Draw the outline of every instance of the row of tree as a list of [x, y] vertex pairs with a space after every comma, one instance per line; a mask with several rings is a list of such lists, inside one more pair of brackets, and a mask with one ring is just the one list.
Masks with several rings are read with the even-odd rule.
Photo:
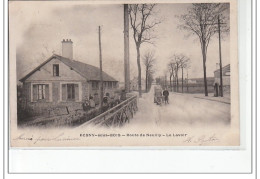
[[[193, 3], [191, 7], [187, 9], [187, 13], [186, 13], [176, 17], [179, 19], [179, 28], [188, 32], [189, 35], [195, 35], [199, 39], [201, 47], [203, 71], [205, 91], [205, 96], [208, 96], [206, 71], [207, 53], [208, 46], [212, 38], [215, 34], [219, 34], [220, 37], [220, 32], [225, 33], [224, 34], [229, 32], [229, 23], [227, 22], [230, 15], [226, 13], [229, 9], [229, 3]], [[153, 18], [152, 16], [156, 15], [155, 8], [156, 4], [130, 4], [128, 11], [130, 19], [130, 23], [133, 31], [133, 37], [135, 42], [137, 54], [138, 78], [138, 82], [139, 96], [142, 96], [141, 89], [141, 64], [140, 59], [141, 55], [140, 48], [143, 43], [149, 43], [153, 44], [156, 37], [154, 33], [154, 28], [162, 22], [162, 20], [157, 18]], [[183, 69], [188, 67], [188, 58], [183, 55], [177, 55], [175, 54], [169, 64], [170, 74], [170, 78], [176, 78], [178, 82], [178, 70], [181, 69], [182, 71], [182, 84], [183, 82]], [[145, 62], [146, 70], [146, 82], [150, 73], [147, 69], [148, 64]]]
[[[190, 58], [189, 58], [183, 54], [175, 54], [170, 58], [170, 62], [168, 64], [168, 69], [170, 81], [170, 90], [172, 91], [174, 85], [176, 88], [177, 93], [179, 90], [179, 73], [181, 69], [182, 88], [182, 92], [183, 92], [184, 76], [184, 69], [188, 69], [190, 66]], [[174, 84], [175, 82], [175, 86]]]
[[[141, 81], [141, 64], [140, 60], [141, 56], [140, 49], [142, 44], [144, 43], [148, 43], [153, 44], [156, 37], [153, 30], [157, 25], [161, 23], [161, 20], [158, 20], [152, 17], [156, 15], [155, 8], [156, 4], [132, 4], [130, 5], [129, 6], [129, 12], [130, 22], [133, 32], [133, 38], [136, 46], [137, 56], [138, 78], [138, 88], [140, 98], [142, 95], [141, 86], [142, 86]], [[143, 61], [146, 68], [146, 92], [148, 89], [148, 79], [151, 78], [152, 73], [151, 69], [151, 64], [154, 64], [153, 55], [150, 51], [143, 56]]]
[[147, 93], [150, 90], [152, 82], [153, 82], [153, 75], [155, 71], [154, 67], [156, 60], [154, 51], [147, 51], [143, 56], [143, 63], [145, 67], [145, 89]]

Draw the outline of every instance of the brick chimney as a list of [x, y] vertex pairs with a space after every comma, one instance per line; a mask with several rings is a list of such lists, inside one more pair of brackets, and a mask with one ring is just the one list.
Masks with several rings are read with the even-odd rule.
[[70, 59], [73, 59], [73, 41], [72, 43], [71, 39], [63, 39], [62, 44], [62, 56]]

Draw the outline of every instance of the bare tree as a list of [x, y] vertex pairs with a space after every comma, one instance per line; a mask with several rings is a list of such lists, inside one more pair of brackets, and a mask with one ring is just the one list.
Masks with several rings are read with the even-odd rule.
[[173, 84], [174, 80], [173, 80], [175, 76], [175, 65], [174, 61], [171, 60], [168, 64], [168, 68], [170, 77], [170, 89], [172, 92], [173, 88]]
[[[149, 73], [148, 78], [148, 91], [151, 89], [152, 83], [154, 80], [153, 74], [155, 73]], [[153, 72], [154, 72], [154, 71], [153, 70]]]
[[152, 51], [147, 51], [142, 58], [143, 60], [143, 62], [145, 66], [145, 70], [146, 76], [145, 78], [146, 92], [148, 92], [148, 88], [150, 84], [148, 83], [150, 83], [152, 78], [152, 74], [154, 73], [154, 68], [153, 70], [154, 64], [156, 59], [155, 58], [154, 52]]
[[182, 71], [182, 94], [183, 92], [183, 69], [190, 67], [189, 66], [190, 60], [188, 57], [184, 56], [181, 56], [183, 57], [179, 59], [180, 65], [180, 67]]
[[149, 43], [153, 44], [153, 40], [157, 37], [153, 34], [154, 27], [156, 27], [162, 21], [152, 18], [155, 12], [154, 9], [156, 5], [157, 4], [131, 4], [130, 6], [129, 4], [129, 9], [130, 23], [133, 30], [133, 37], [135, 42], [137, 54], [138, 77], [138, 86], [139, 94], [140, 98], [142, 96], [141, 87], [141, 71], [140, 54], [140, 50], [141, 44], [145, 43]]
[[183, 54], [175, 54], [171, 57], [171, 61], [175, 64], [174, 67], [175, 74], [175, 78], [176, 86], [175, 84], [176, 88], [176, 92], [180, 91], [179, 90], [179, 82], [178, 77], [179, 79], [178, 75], [180, 67], [181, 69], [181, 64], [182, 60], [186, 58]]
[[[220, 15], [223, 23], [228, 18], [223, 15], [229, 8], [229, 4], [227, 3], [195, 3], [197, 4], [192, 4], [192, 7], [188, 9], [188, 13], [180, 16], [178, 16], [180, 23], [179, 28], [185, 30], [186, 30], [191, 33], [188, 35], [197, 35], [200, 41], [203, 61], [203, 68], [205, 92], [205, 96], [208, 96], [207, 83], [206, 71], [207, 49], [212, 36], [218, 32], [218, 25], [217, 27], [218, 20], [218, 16]], [[221, 26], [221, 31], [223, 32], [227, 32], [229, 31], [229, 27], [227, 23]]]
[[186, 76], [186, 81], [187, 93], [188, 93], [189, 91], [188, 84], [189, 86], [188, 79], [189, 81], [188, 76], [188, 71], [190, 68], [190, 62], [186, 67], [187, 73], [186, 71], [187, 78]]
[[166, 69], [164, 72], [164, 83], [163, 88], [167, 88], [168, 83], [167, 82], [167, 75], [168, 71]]

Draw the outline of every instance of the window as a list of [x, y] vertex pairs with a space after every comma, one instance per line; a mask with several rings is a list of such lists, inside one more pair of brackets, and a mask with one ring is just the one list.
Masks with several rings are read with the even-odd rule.
[[108, 88], [111, 89], [112, 87], [112, 82], [108, 82]]
[[98, 82], [96, 81], [92, 81], [92, 89], [96, 90], [97, 89], [99, 88]]
[[49, 85], [47, 84], [34, 84], [33, 87], [33, 95], [32, 97], [33, 101], [45, 100], [49, 100]]
[[116, 82], [113, 82], [113, 88], [116, 88], [117, 84]]
[[41, 84], [39, 85], [38, 86], [38, 99], [45, 99], [45, 85]]
[[59, 76], [59, 65], [58, 64], [54, 64], [53, 67], [53, 76]]
[[67, 99], [70, 100], [75, 100], [75, 85], [73, 84], [67, 84]]
[[78, 84], [74, 84], [70, 83], [71, 84], [62, 84], [62, 101], [78, 101], [79, 99], [79, 86]]

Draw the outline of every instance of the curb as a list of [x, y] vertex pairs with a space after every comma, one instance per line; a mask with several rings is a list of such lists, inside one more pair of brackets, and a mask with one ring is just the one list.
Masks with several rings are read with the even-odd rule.
[[211, 101], [214, 101], [222, 103], [229, 104], [230, 105], [232, 103], [228, 102], [221, 101], [210, 99], [209, 99], [198, 97], [195, 96], [194, 98], [203, 99]]

